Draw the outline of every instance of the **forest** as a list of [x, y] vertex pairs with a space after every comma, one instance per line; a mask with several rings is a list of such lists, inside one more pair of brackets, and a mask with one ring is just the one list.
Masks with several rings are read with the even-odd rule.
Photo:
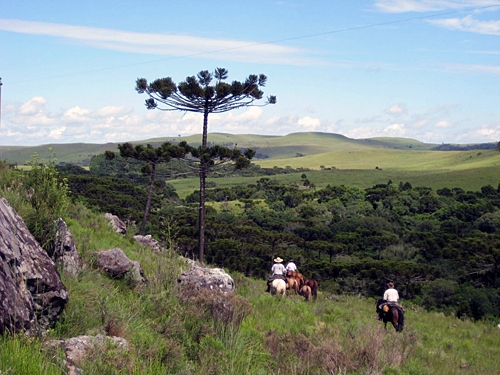
[[[293, 258], [306, 278], [316, 279], [325, 293], [358, 295], [376, 297], [382, 295], [387, 281], [394, 281], [405, 303], [422, 306], [431, 311], [441, 311], [462, 318], [498, 321], [500, 316], [499, 272], [500, 260], [500, 187], [484, 186], [478, 191], [465, 191], [459, 187], [434, 190], [423, 186], [413, 186], [407, 181], [389, 181], [364, 189], [354, 186], [334, 185], [319, 189], [307, 178], [307, 169], [275, 168], [269, 169], [253, 166], [237, 172], [255, 176], [255, 183], [244, 186], [219, 188], [216, 183], [207, 184], [206, 199], [205, 258], [207, 263], [263, 280], [268, 277], [274, 257]], [[140, 222], [144, 212], [149, 180], [140, 171], [140, 163], [132, 160], [106, 160], [102, 154], [92, 157], [89, 171], [68, 165], [58, 167], [59, 173], [66, 178], [72, 199], [100, 212], [110, 212], [129, 222]], [[163, 177], [156, 181], [146, 232], [163, 241], [173, 240], [172, 246], [179, 254], [196, 259], [196, 247], [199, 192], [195, 191], [184, 199], [179, 198], [173, 186], [164, 180], [187, 177], [183, 165], [173, 161], [158, 172]], [[302, 171], [301, 180], [294, 184], [280, 184], [272, 175]]]

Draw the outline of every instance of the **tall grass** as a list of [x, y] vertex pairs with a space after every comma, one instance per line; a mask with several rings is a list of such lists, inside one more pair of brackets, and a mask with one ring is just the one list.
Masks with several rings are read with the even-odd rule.
[[4, 336], [0, 336], [0, 375], [38, 375], [42, 374], [47, 375], [61, 375], [65, 373], [64, 369], [61, 365], [62, 353], [57, 353], [55, 358], [42, 350], [42, 344], [39, 339], [35, 339], [20, 335], [16, 335], [12, 337]]
[[[69, 303], [55, 327], [48, 332], [46, 339], [62, 339], [79, 335], [107, 334], [126, 338], [130, 344], [128, 352], [114, 347], [98, 348], [88, 353], [88, 359], [79, 365], [87, 374], [344, 374], [464, 374], [498, 374], [498, 357], [500, 353], [500, 331], [491, 325], [460, 320], [440, 314], [407, 308], [404, 333], [396, 334], [392, 327], [385, 330], [380, 322], [375, 319], [375, 302], [359, 296], [336, 296], [332, 299], [321, 287], [317, 301], [306, 303], [301, 296], [291, 294], [282, 299], [264, 292], [265, 281], [248, 278], [238, 273], [232, 273], [237, 288], [235, 296], [212, 293], [199, 293], [194, 289], [177, 285], [177, 277], [189, 266], [171, 250], [158, 254], [137, 244], [132, 237], [133, 227], [125, 237], [114, 232], [105, 219], [82, 206], [72, 206], [67, 221], [86, 266], [77, 277], [61, 274], [70, 294]], [[60, 357], [51, 357], [42, 350], [44, 338], [1, 337], [0, 348], [0, 374], [63, 374]], [[125, 280], [111, 280], [92, 267], [92, 253], [112, 247], [121, 247], [129, 258], [141, 262], [148, 283], [133, 287]]]

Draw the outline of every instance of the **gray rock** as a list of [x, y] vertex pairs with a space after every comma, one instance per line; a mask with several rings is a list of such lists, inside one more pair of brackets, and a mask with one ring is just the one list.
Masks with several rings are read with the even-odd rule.
[[69, 374], [83, 374], [83, 371], [76, 366], [81, 364], [89, 354], [89, 351], [96, 350], [104, 351], [110, 345], [120, 349], [125, 352], [129, 349], [129, 344], [124, 338], [113, 336], [95, 335], [97, 336], [79, 336], [63, 340], [52, 340], [46, 343], [44, 347], [45, 350], [54, 351], [57, 349], [62, 349], [65, 354], [65, 364], [68, 370]]
[[68, 292], [62, 281], [54, 263], [32, 236], [22, 219], [8, 203], [6, 199], [0, 197], [0, 333], [25, 331], [29, 334], [37, 331], [46, 329], [54, 324], [63, 310], [69, 298]]
[[165, 249], [161, 247], [159, 243], [150, 235], [144, 235], [146, 236], [139, 235], [135, 235], [134, 238], [141, 246], [150, 248], [155, 252], [160, 252], [165, 251]]
[[61, 264], [64, 271], [74, 276], [75, 276], [82, 270], [82, 261], [75, 244], [74, 239], [65, 222], [62, 218], [59, 218], [57, 222], [57, 229], [55, 237], [52, 258], [57, 264]]
[[203, 288], [211, 290], [219, 290], [225, 293], [234, 292], [235, 288], [235, 283], [231, 276], [222, 269], [216, 268], [211, 269], [194, 265], [190, 270], [182, 273], [178, 280], [178, 284], [187, 283], [195, 285], [195, 287], [199, 289]]
[[112, 226], [115, 231], [123, 236], [125, 236], [126, 232], [126, 226], [124, 222], [120, 220], [117, 216], [110, 213], [105, 213], [104, 218], [108, 220]]
[[139, 262], [130, 260], [123, 251], [121, 248], [114, 248], [109, 250], [101, 251], [96, 253], [97, 259], [97, 265], [99, 269], [111, 277], [119, 279], [121, 278], [128, 277], [133, 283], [141, 283], [145, 282], [144, 272]]

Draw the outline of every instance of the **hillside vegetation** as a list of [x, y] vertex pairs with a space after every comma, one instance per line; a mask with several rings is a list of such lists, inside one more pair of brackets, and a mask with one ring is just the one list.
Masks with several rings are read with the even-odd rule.
[[[320, 290], [317, 301], [306, 303], [301, 296], [289, 295], [284, 299], [264, 293], [265, 282], [231, 272], [236, 284], [236, 296], [224, 299], [234, 309], [231, 315], [223, 315], [224, 308], [216, 295], [198, 294], [179, 288], [176, 279], [188, 265], [171, 249], [157, 255], [133, 242], [131, 227], [125, 239], [113, 231], [101, 215], [94, 214], [82, 206], [71, 206], [66, 218], [86, 266], [77, 279], [63, 273], [63, 281], [70, 292], [70, 301], [62, 317], [45, 339], [19, 336], [0, 338], [0, 370], [2, 374], [64, 374], [61, 356], [53, 356], [42, 349], [44, 340], [102, 333], [126, 338], [131, 344], [129, 352], [123, 353], [112, 348], [93, 352], [81, 366], [86, 374], [249, 374], [412, 374], [497, 374], [500, 343], [500, 330], [488, 323], [475, 323], [438, 313], [427, 312], [420, 307], [406, 304], [406, 324], [403, 333], [397, 335], [392, 328], [384, 331], [383, 324], [375, 320], [375, 300], [353, 295], [332, 295]], [[149, 284], [135, 288], [124, 280], [111, 280], [92, 267], [92, 252], [112, 247], [121, 247], [130, 259], [140, 261]]]
[[[500, 306], [500, 177], [498, 173], [498, 150], [447, 152], [409, 150], [416, 155], [449, 155], [439, 161], [424, 158], [429, 169], [399, 169], [387, 152], [404, 152], [395, 148], [379, 150], [394, 170], [381, 164], [365, 170], [341, 170], [323, 162], [316, 170], [286, 166], [266, 169], [254, 166], [237, 177], [211, 179], [207, 192], [206, 259], [211, 266], [222, 267], [235, 278], [236, 296], [218, 296], [179, 287], [176, 280], [187, 265], [181, 256], [196, 258], [197, 178], [175, 179], [182, 191], [164, 180], [156, 183], [147, 230], [168, 249], [158, 255], [138, 245], [133, 239], [147, 194], [148, 178], [140, 173], [140, 164], [107, 161], [102, 154], [93, 157], [89, 170], [71, 166], [60, 173], [51, 162], [41, 163], [35, 155], [28, 170], [20, 171], [0, 162], [0, 194], [18, 211], [41, 245], [45, 246], [53, 234], [52, 224], [58, 216], [66, 219], [86, 266], [77, 278], [62, 274], [71, 299], [59, 323], [48, 334], [48, 338], [65, 338], [77, 335], [102, 333], [124, 337], [131, 342], [131, 350], [125, 354], [111, 348], [93, 353], [82, 367], [87, 374], [414, 374], [498, 374]], [[43, 339], [18, 336], [0, 338], [0, 374], [63, 374], [60, 358], [41, 351]], [[318, 301], [306, 303], [301, 296], [289, 295], [283, 300], [264, 292], [270, 266], [275, 255], [296, 260], [305, 277], [320, 281]], [[135, 287], [126, 280], [111, 280], [94, 269], [93, 252], [120, 246], [131, 259], [140, 261], [149, 283]], [[406, 309], [406, 326], [400, 335], [375, 320], [375, 299], [381, 295], [388, 280], [395, 280]], [[112, 231], [103, 217], [104, 212], [117, 213], [130, 224], [124, 238]], [[182, 166], [167, 164], [160, 173], [164, 178]], [[417, 159], [400, 155], [401, 163], [410, 165]], [[393, 142], [403, 148], [401, 139]], [[376, 148], [366, 154], [376, 155]], [[255, 136], [246, 136], [250, 143]]]

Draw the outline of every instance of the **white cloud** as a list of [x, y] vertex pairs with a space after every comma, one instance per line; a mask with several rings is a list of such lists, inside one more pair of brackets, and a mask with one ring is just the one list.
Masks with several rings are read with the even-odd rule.
[[380, 137], [381, 133], [380, 129], [379, 129], [375, 127], [357, 127], [359, 128], [354, 128], [347, 130], [344, 134], [348, 137], [356, 139], [359, 139], [375, 137]]
[[400, 137], [405, 136], [406, 132], [406, 130], [404, 124], [395, 124], [388, 126], [383, 130], [385, 134], [391, 137]]
[[87, 109], [83, 109], [78, 106], [66, 110], [62, 116], [62, 120], [66, 122], [84, 122], [89, 120], [89, 116], [91, 113], [91, 111]]
[[226, 118], [227, 121], [233, 121], [239, 123], [246, 122], [250, 122], [258, 120], [262, 117], [263, 112], [263, 108], [259, 107], [250, 107], [240, 115], [233, 115], [233, 113], [229, 112]]
[[297, 124], [301, 127], [301, 131], [305, 130], [308, 131], [316, 131], [322, 122], [320, 120], [316, 118], [312, 118], [308, 116], [306, 116], [301, 118], [297, 121]]
[[120, 107], [116, 106], [107, 106], [102, 108], [95, 112], [96, 115], [101, 117], [114, 116], [118, 116], [128, 114], [130, 114], [132, 110], [133, 109], [121, 106]]
[[390, 13], [417, 12], [424, 12], [448, 10], [456, 10], [477, 7], [484, 7], [496, 5], [500, 5], [500, 0], [377, 0], [375, 3], [375, 7], [379, 9], [380, 11]]
[[500, 65], [493, 65], [471, 64], [445, 64], [443, 66], [445, 70], [450, 72], [457, 73], [467, 72], [468, 73], [474, 73], [500, 75]]
[[26, 103], [22, 105], [18, 112], [20, 115], [25, 116], [31, 116], [36, 115], [40, 113], [45, 109], [46, 99], [42, 97], [34, 97]]
[[446, 19], [432, 20], [426, 21], [432, 24], [438, 26], [453, 30], [457, 30], [476, 33], [490, 35], [500, 35], [500, 20], [492, 21], [482, 21], [475, 19], [470, 15], [463, 18], [452, 18]]
[[170, 56], [187, 56], [194, 55], [214, 59], [244, 62], [265, 63], [293, 65], [317, 65], [320, 61], [315, 61], [310, 57], [312, 52], [298, 48], [278, 44], [247, 40], [205, 38], [196, 36], [178, 34], [156, 33], [142, 33], [100, 28], [59, 24], [11, 19], [0, 19], [0, 30], [33, 35], [42, 35], [62, 38], [97, 48], [125, 52], [141, 54], [150, 54]]
[[[3, 145], [35, 145], [51, 143], [70, 143], [79, 142], [92, 143], [121, 142], [182, 135], [201, 134], [203, 119], [202, 114], [158, 111], [141, 111], [141, 115], [135, 114], [131, 108], [108, 106], [96, 109], [81, 108], [77, 106], [58, 112], [49, 112], [45, 98], [35, 97], [20, 106], [6, 105], [6, 109], [0, 130], [0, 139]], [[361, 121], [341, 119], [335, 122], [331, 122], [307, 116], [300, 117], [295, 115], [283, 116], [274, 115], [266, 118], [266, 108], [254, 107], [223, 114], [214, 114], [209, 116], [209, 132], [221, 132], [237, 134], [283, 135], [298, 132], [312, 131], [342, 134], [355, 139], [385, 136], [414, 138], [422, 141], [436, 143], [453, 143], [490, 142], [500, 139], [500, 124], [487, 125], [462, 131], [453, 119], [454, 111], [459, 107], [453, 104], [446, 104], [424, 110], [420, 113], [407, 114], [402, 111], [403, 106], [397, 105], [389, 108], [390, 113], [401, 114], [394, 123], [389, 116], [372, 116]], [[351, 127], [358, 122], [364, 125], [357, 127]]]
[[407, 113], [407, 109], [401, 104], [397, 104], [390, 107], [384, 111], [388, 114], [393, 115], [401, 115]]
[[59, 127], [61, 128], [57, 128], [50, 131], [48, 135], [48, 138], [57, 140], [62, 138], [62, 136], [64, 132], [66, 129], [66, 127]]
[[446, 121], [440, 121], [435, 124], [435, 127], [440, 128], [448, 128], [452, 126], [452, 124], [450, 122]]

